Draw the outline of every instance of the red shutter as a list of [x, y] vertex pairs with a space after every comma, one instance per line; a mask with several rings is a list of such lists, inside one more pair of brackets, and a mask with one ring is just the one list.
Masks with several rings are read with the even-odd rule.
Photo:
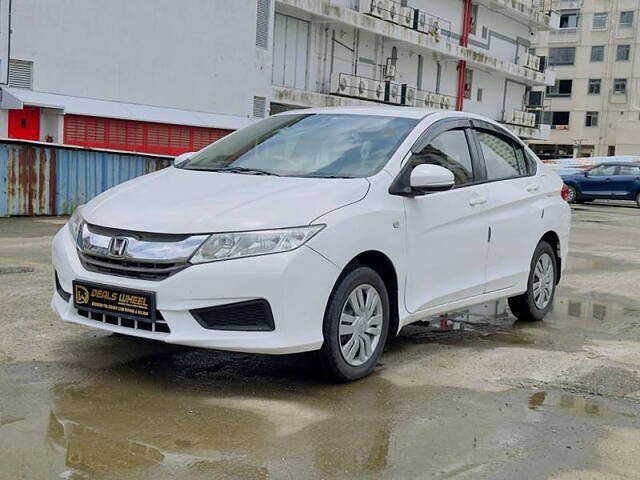
[[64, 143], [81, 146], [167, 155], [175, 156], [185, 152], [198, 150], [232, 132], [231, 130], [206, 128], [113, 119], [75, 115], [66, 115], [64, 121]]

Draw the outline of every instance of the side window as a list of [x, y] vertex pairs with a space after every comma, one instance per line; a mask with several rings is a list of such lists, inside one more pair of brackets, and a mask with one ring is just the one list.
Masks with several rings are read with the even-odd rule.
[[618, 166], [612, 165], [605, 165], [597, 167], [589, 171], [589, 175], [592, 176], [610, 176], [615, 175], [616, 170]]
[[626, 166], [620, 166], [618, 173], [618, 175], [625, 175], [627, 176], [640, 175], [640, 167], [636, 166], [628, 166], [624, 165]]
[[521, 148], [515, 148], [513, 144], [493, 134], [478, 130], [477, 135], [485, 162], [488, 180], [497, 180], [511, 178], [529, 174], [529, 170], [525, 155]]
[[411, 160], [412, 168], [420, 164], [433, 164], [441, 166], [448, 169], [453, 172], [456, 185], [462, 185], [474, 181], [473, 173], [472, 162], [466, 135], [464, 130], [452, 130], [443, 133], [437, 137], [421, 152], [412, 156]]

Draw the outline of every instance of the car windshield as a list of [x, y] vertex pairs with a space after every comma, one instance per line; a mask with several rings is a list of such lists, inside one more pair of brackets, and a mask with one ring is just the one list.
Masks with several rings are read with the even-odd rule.
[[371, 176], [383, 167], [398, 147], [420, 120], [383, 116], [324, 114], [292, 114], [271, 117], [234, 133], [216, 142], [178, 166], [183, 169], [266, 175], [316, 177], [339, 177], [354, 178]]

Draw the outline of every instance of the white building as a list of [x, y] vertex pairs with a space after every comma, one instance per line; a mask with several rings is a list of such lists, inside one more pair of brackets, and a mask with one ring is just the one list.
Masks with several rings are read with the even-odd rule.
[[636, 0], [557, 0], [553, 3], [561, 16], [560, 30], [539, 34], [536, 42], [537, 54], [546, 56], [557, 75], [556, 84], [547, 89], [545, 104], [545, 121], [552, 126], [550, 142], [538, 143], [532, 146], [540, 155], [552, 157], [631, 155], [640, 155], [640, 30], [638, 26], [640, 14], [640, 2]]
[[507, 122], [518, 135], [527, 138], [544, 138], [548, 132], [535, 121], [541, 116], [525, 112], [530, 90], [554, 84], [554, 73], [541, 71], [538, 58], [529, 54], [533, 33], [555, 29], [559, 18], [540, 0], [221, 0], [14, 0], [10, 16], [7, 2], [0, 2], [0, 82], [3, 86], [0, 104], [0, 136], [116, 149], [174, 154], [200, 147], [258, 117], [292, 108], [327, 105], [346, 105], [377, 102], [452, 109], [457, 107]]

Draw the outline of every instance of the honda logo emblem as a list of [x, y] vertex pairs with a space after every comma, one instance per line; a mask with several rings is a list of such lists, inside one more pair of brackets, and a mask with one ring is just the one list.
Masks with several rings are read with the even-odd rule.
[[128, 238], [116, 236], [111, 239], [109, 246], [109, 252], [111, 256], [115, 257], [120, 258], [124, 257], [127, 250], [128, 242]]

